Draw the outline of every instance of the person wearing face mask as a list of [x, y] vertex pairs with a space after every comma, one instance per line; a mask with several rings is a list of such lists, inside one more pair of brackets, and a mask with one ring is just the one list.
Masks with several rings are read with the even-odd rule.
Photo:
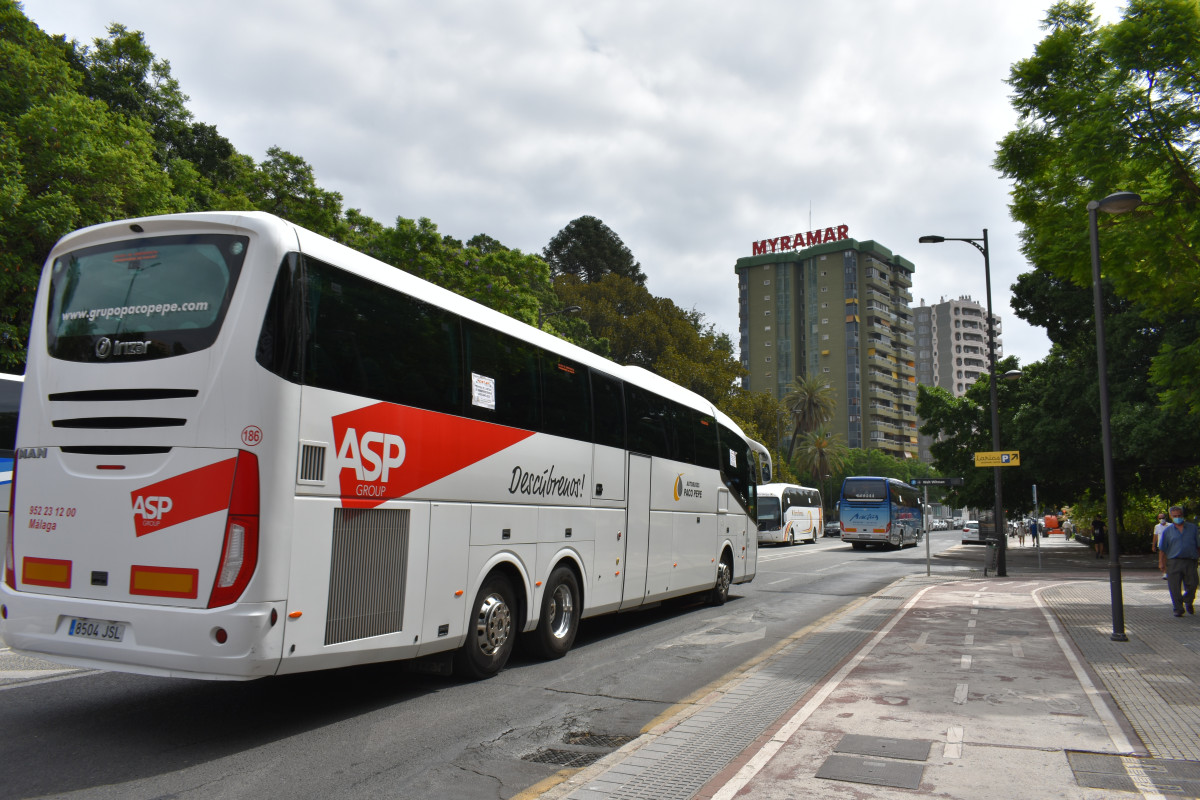
[[1161, 547], [1161, 540], [1162, 534], [1171, 523], [1165, 513], [1159, 513], [1152, 537], [1151, 550], [1157, 553], [1159, 571], [1162, 573], [1162, 579], [1165, 580], [1168, 578], [1165, 561], [1166, 561], [1165, 554]]
[[1200, 534], [1195, 523], [1185, 520], [1182, 506], [1172, 506], [1169, 511], [1171, 522], [1162, 533], [1160, 549], [1165, 553], [1169, 588], [1175, 617], [1182, 617], [1185, 607], [1188, 614], [1194, 614], [1194, 601], [1197, 589], [1197, 559], [1200, 554]]

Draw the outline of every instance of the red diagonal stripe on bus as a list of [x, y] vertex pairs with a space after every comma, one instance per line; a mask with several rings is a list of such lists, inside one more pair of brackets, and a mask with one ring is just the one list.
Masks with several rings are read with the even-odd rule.
[[[335, 441], [335, 454], [343, 507], [372, 508], [389, 499], [398, 498], [465, 468], [531, 436], [532, 432], [465, 418], [385, 403], [380, 403], [331, 417]], [[354, 431], [353, 442], [347, 442], [349, 431]], [[403, 459], [398, 450], [403, 443]]]
[[232, 458], [169, 478], [130, 493], [135, 531], [139, 537], [216, 512], [225, 510], [229, 507], [231, 487], [237, 459]]

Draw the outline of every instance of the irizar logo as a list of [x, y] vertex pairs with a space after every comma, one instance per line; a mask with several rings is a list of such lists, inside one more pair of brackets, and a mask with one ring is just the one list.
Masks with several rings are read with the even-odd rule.
[[[360, 438], [355, 428], [347, 428], [337, 454], [337, 469], [353, 469], [358, 481], [387, 483], [390, 470], [398, 468], [403, 464], [406, 454], [406, 446], [404, 440], [398, 435], [367, 430]], [[358, 486], [358, 495], [371, 494], [371, 487]]]
[[141, 516], [145, 521], [156, 520], [161, 520], [166, 513], [170, 511], [174, 504], [172, 498], [164, 496], [148, 496], [143, 498], [139, 496], [135, 500], [133, 506], [133, 514]]

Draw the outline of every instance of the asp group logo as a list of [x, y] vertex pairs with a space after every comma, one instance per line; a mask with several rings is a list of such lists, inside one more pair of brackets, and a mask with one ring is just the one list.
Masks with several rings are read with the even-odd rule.
[[383, 403], [379, 403], [332, 417], [340, 492], [344, 507], [372, 508], [390, 499], [402, 497], [422, 487], [455, 473], [531, 436], [531, 432], [429, 411]]

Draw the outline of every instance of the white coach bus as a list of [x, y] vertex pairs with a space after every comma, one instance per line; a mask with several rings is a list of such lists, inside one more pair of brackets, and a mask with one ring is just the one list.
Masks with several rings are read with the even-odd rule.
[[782, 544], [793, 545], [797, 541], [815, 542], [818, 536], [823, 536], [823, 506], [820, 492], [815, 489], [791, 484], [772, 483], [760, 485], [758, 493], [757, 512], [758, 544]]
[[19, 423], [15, 485], [0, 601], [0, 632], [12, 649], [73, 665], [165, 676], [241, 679], [379, 661], [433, 657], [474, 678], [501, 670], [519, 633], [544, 657], [560, 657], [573, 645], [580, 619], [701, 591], [723, 603], [731, 585], [751, 581], [756, 570], [755, 491], [766, 451], [703, 398], [646, 371], [622, 366], [268, 214], [219, 212], [153, 217], [94, 226], [65, 236], [50, 252], [37, 295]]

